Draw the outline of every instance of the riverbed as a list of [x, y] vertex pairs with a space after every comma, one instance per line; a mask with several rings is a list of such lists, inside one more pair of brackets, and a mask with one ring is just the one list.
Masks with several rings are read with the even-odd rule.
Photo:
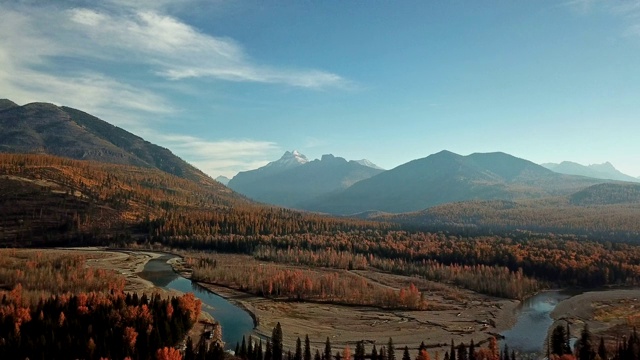
[[244, 335], [247, 339], [251, 334], [254, 327], [254, 323], [252, 318], [247, 312], [218, 295], [205, 289], [197, 284], [175, 273], [167, 261], [175, 256], [166, 255], [155, 259], [151, 259], [145, 266], [143, 271], [139, 273], [140, 277], [152, 282], [155, 286], [169, 290], [174, 290], [184, 293], [191, 292], [203, 302], [202, 311], [206, 312], [219, 322], [222, 328], [222, 334], [223, 340], [227, 349], [234, 349], [237, 342], [241, 341]]
[[573, 294], [571, 292], [554, 290], [542, 292], [531, 297], [523, 301], [517, 310], [517, 317], [515, 325], [511, 328], [501, 333], [504, 338], [502, 342], [508, 344], [510, 348], [526, 353], [537, 353], [543, 350], [548, 330], [554, 321], [551, 315], [552, 311], [563, 301], [570, 298]]
[[[566, 326], [567, 322], [570, 324], [571, 336], [575, 339], [583, 328], [585, 323], [588, 324], [592, 333], [605, 332], [617, 325], [625, 323], [626, 318], [617, 318], [600, 321], [594, 317], [594, 311], [599, 307], [613, 306], [617, 300], [640, 300], [640, 289], [600, 289], [591, 291], [579, 290], [554, 290], [542, 292], [526, 300], [518, 307], [515, 326], [501, 333], [505, 338], [502, 342], [508, 344], [510, 348], [526, 353], [532, 353], [545, 354], [545, 342], [551, 331], [557, 325]], [[628, 330], [621, 330], [620, 334], [613, 334], [621, 338]]]

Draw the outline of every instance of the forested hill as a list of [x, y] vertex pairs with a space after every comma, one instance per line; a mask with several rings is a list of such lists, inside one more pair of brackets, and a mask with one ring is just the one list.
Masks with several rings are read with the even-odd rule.
[[640, 184], [624, 183], [607, 183], [594, 185], [566, 196], [551, 197], [544, 199], [507, 201], [503, 200], [471, 201], [445, 204], [416, 212], [400, 214], [374, 214], [368, 217], [397, 222], [405, 225], [428, 230], [435, 229], [469, 233], [490, 233], [518, 230], [527, 230], [537, 232], [586, 235], [596, 239], [635, 241], [640, 237], [640, 224], [637, 220], [640, 216]]
[[47, 103], [33, 103], [20, 106], [6, 99], [0, 99], [0, 152], [13, 153], [47, 154], [83, 160], [92, 160], [111, 163], [156, 168], [177, 176], [196, 181], [205, 181], [209, 176], [178, 157], [167, 149], [151, 143], [133, 134], [82, 111], [67, 107], [61, 107]]
[[387, 225], [370, 222], [344, 219], [336, 219], [257, 205], [211, 179], [197, 182], [171, 175], [157, 169], [68, 159], [48, 155], [0, 154], [0, 244], [19, 246], [76, 243], [81, 244], [111, 241], [118, 238], [124, 241], [170, 236], [177, 239], [195, 236], [203, 238], [233, 234], [241, 238], [245, 236], [275, 235], [329, 231], [348, 231], [352, 229], [376, 229]]

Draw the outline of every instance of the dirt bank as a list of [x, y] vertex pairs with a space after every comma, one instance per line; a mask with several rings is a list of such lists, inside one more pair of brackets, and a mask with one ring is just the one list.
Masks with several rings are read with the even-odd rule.
[[[304, 338], [308, 333], [313, 347], [322, 350], [327, 336], [335, 348], [342, 348], [346, 344], [354, 345], [357, 341], [365, 340], [369, 347], [376, 343], [378, 347], [386, 344], [390, 336], [397, 347], [409, 346], [415, 348], [422, 342], [433, 347], [433, 351], [440, 349], [443, 354], [451, 340], [468, 343], [472, 339], [477, 343], [487, 340], [491, 335], [507, 328], [515, 321], [515, 308], [518, 302], [505, 300], [483, 301], [474, 301], [446, 311], [392, 311], [367, 307], [347, 306], [328, 304], [276, 301], [255, 296], [225, 287], [208, 284], [200, 284], [208, 289], [243, 307], [253, 314], [258, 324], [253, 334], [260, 336], [270, 336], [274, 326], [280, 321], [283, 328], [285, 347], [294, 350], [297, 337]], [[492, 321], [497, 326], [491, 327]]]
[[564, 325], [569, 322], [572, 336], [577, 337], [586, 322], [592, 333], [598, 335], [602, 335], [613, 341], [617, 338], [628, 335], [634, 324], [629, 322], [629, 316], [638, 312], [640, 303], [640, 289], [617, 289], [615, 290], [591, 291], [570, 298], [559, 303], [551, 314], [554, 321], [552, 328], [560, 324]]

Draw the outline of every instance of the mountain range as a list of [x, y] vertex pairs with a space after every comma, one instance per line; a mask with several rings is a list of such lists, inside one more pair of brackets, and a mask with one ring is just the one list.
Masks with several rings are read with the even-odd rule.
[[[109, 163], [128, 165], [159, 169], [168, 173], [191, 180], [212, 183], [210, 177], [178, 157], [167, 149], [151, 143], [133, 134], [82, 111], [64, 106], [60, 107], [49, 103], [32, 103], [21, 106], [3, 98], [0, 102], [0, 152], [8, 153], [47, 154], [82, 160], [91, 160]], [[219, 191], [226, 191], [221, 186]]]
[[228, 186], [232, 189], [256, 201], [288, 207], [299, 207], [299, 204], [317, 197], [345, 189], [357, 182], [375, 175], [383, 171], [368, 160], [350, 161], [329, 154], [310, 162], [307, 157], [297, 151], [287, 151], [281, 158], [257, 169], [239, 173], [229, 181]]
[[[257, 201], [321, 213], [356, 215], [364, 218], [395, 222], [408, 226], [426, 226], [431, 229], [460, 228], [511, 229], [611, 235], [633, 237], [640, 233], [636, 220], [640, 215], [640, 184], [610, 180], [617, 170], [609, 164], [586, 167], [590, 170], [608, 174], [605, 179], [559, 173], [528, 161], [503, 153], [479, 153], [463, 156], [445, 150], [385, 171], [366, 160], [350, 161], [329, 154], [312, 161], [298, 151], [286, 152], [281, 158], [258, 169], [239, 173], [224, 187], [225, 177], [218, 177], [216, 181], [165, 149], [82, 111], [46, 103], [34, 103], [21, 106], [5, 99], [0, 101], [0, 154], [0, 182], [0, 238], [18, 241], [38, 236], [39, 240], [91, 238], [137, 235], [148, 236], [152, 231], [179, 237], [191, 231], [180, 226], [188, 219], [197, 218], [216, 229], [231, 233], [239, 229], [252, 234], [266, 224], [260, 222], [263, 217], [276, 218], [292, 226], [303, 221], [343, 221], [327, 217], [262, 206], [231, 190], [236, 190]], [[91, 161], [73, 161], [68, 158]]]
[[446, 203], [475, 200], [488, 200], [499, 199], [503, 200], [530, 199], [569, 194], [592, 185], [604, 182], [603, 180], [560, 174], [529, 161], [503, 153], [479, 153], [463, 156], [447, 151], [443, 151], [424, 158], [412, 161], [359, 182], [344, 190], [316, 198], [301, 204], [300, 207], [306, 210], [335, 214], [353, 214], [369, 211], [379, 211], [397, 213], [416, 211]]
[[607, 162], [600, 164], [592, 164], [587, 166], [568, 161], [564, 161], [560, 163], [546, 163], [541, 165], [553, 171], [564, 174], [584, 176], [594, 178], [603, 179], [632, 182], [640, 182], [640, 178], [636, 178], [625, 174], [616, 169], [611, 163]]

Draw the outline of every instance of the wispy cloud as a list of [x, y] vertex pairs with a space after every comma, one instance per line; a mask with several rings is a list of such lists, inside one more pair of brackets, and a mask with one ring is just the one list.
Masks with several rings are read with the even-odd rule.
[[320, 88], [346, 85], [346, 81], [338, 75], [318, 70], [282, 69], [256, 64], [250, 60], [241, 46], [231, 39], [221, 38], [205, 34], [176, 18], [149, 10], [136, 10], [126, 14], [118, 14], [86, 8], [76, 8], [68, 11], [69, 26], [88, 37], [90, 41], [101, 44], [101, 51], [95, 54], [110, 56], [127, 52], [129, 60], [152, 66], [158, 75], [173, 80], [189, 78], [209, 77], [229, 81], [271, 83], [277, 83], [306, 88]]
[[640, 0], [615, 1], [599, 0], [569, 0], [564, 3], [564, 5], [581, 14], [590, 14], [596, 12], [604, 12], [617, 17], [621, 20], [626, 28], [623, 35], [628, 36], [640, 36]]
[[249, 56], [242, 45], [231, 39], [208, 34], [171, 15], [170, 10], [180, 6], [187, 6], [197, 0], [126, 0], [41, 2], [28, 0], [14, 3], [0, 2], [0, 97], [6, 97], [22, 104], [34, 101], [46, 101], [81, 109], [135, 132], [151, 141], [167, 147], [209, 174], [232, 176], [237, 172], [264, 165], [281, 151], [274, 142], [247, 140], [212, 140], [186, 135], [165, 135], [153, 124], [151, 119], [179, 116], [184, 109], [176, 108], [171, 99], [172, 92], [186, 93], [183, 87], [190, 86], [188, 79], [205, 78], [212, 80], [272, 84], [311, 89], [320, 89], [349, 86], [349, 82], [337, 74], [317, 69], [288, 68], [260, 63]]
[[251, 139], [231, 140], [209, 141], [198, 137], [182, 135], [170, 135], [147, 132], [145, 137], [162, 143], [188, 159], [192, 164], [211, 176], [223, 175], [231, 178], [238, 172], [257, 168], [266, 164], [279, 154], [282, 149], [274, 142], [250, 140]]
[[[28, 15], [0, 6], [0, 33], [2, 37], [0, 44], [0, 94], [19, 103], [26, 103], [36, 101], [46, 101], [79, 108], [101, 115], [118, 109], [131, 115], [138, 113], [151, 114], [165, 114], [173, 111], [167, 100], [152, 91], [134, 86], [94, 70], [81, 68], [62, 74], [56, 67], [53, 58], [71, 55], [75, 52], [60, 41], [49, 39], [38, 26], [43, 21], [48, 22], [52, 15], [40, 10], [34, 10], [32, 14]], [[51, 33], [57, 33], [54, 28]], [[118, 123], [118, 118], [113, 120]]]

